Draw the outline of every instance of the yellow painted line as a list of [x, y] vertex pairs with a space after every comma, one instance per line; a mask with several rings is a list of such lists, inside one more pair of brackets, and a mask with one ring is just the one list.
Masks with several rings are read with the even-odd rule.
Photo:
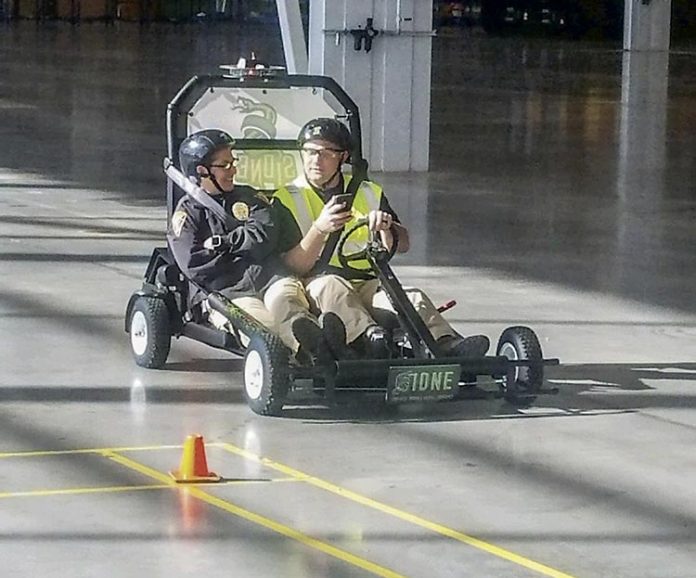
[[28, 457], [39, 457], [65, 455], [84, 454], [103, 454], [106, 452], [122, 452], [145, 451], [149, 451], [165, 449], [181, 449], [183, 445], [161, 445], [158, 446], [122, 447], [112, 448], [94, 448], [88, 449], [56, 450], [27, 451], [15, 452], [0, 452], [0, 459], [5, 458]]
[[375, 575], [387, 578], [404, 578], [403, 576], [391, 570], [321, 541], [283, 524], [240, 507], [232, 503], [214, 496], [204, 491], [197, 485], [177, 485], [169, 476], [124, 456], [119, 455], [113, 452], [103, 452], [103, 455], [124, 466], [170, 486], [186, 489], [189, 494], [211, 505], [221, 509], [229, 513], [301, 543], [304, 545], [322, 552], [354, 566], [358, 567]]
[[448, 527], [384, 504], [313, 476], [307, 474], [288, 466], [257, 455], [228, 443], [214, 443], [209, 445], [223, 448], [232, 453], [256, 462], [304, 482], [365, 506], [458, 541], [528, 569], [553, 578], [574, 578], [568, 574], [517, 554], [513, 552], [468, 535]]
[[4, 492], [0, 493], [0, 499], [8, 498], [29, 497], [39, 497], [63, 495], [75, 495], [97, 493], [113, 493], [131, 491], [152, 490], [170, 488], [170, 485], [156, 484], [151, 485], [129, 486], [72, 488], [47, 490], [38, 490], [18, 492]]
[[[102, 493], [112, 493], [133, 491], [152, 490], [171, 489], [173, 485], [169, 484], [134, 485], [130, 486], [66, 488], [38, 490], [14, 492], [0, 492], [0, 499], [26, 497], [39, 497], [63, 495], [97, 494]], [[286, 477], [285, 478], [244, 480], [246, 479], [223, 480], [216, 485], [242, 485], [257, 484], [299, 482], [295, 477]]]
[[[286, 474], [294, 480], [302, 481], [355, 502], [461, 542], [544, 575], [554, 578], [574, 578], [573, 576], [450, 528], [376, 501], [316, 477], [226, 443], [207, 443], [207, 447], [218, 447]], [[305, 535], [293, 529], [238, 507], [199, 490], [194, 485], [186, 485], [190, 492], [200, 499], [238, 516], [254, 522], [346, 561], [349, 557], [387, 573], [381, 573], [354, 562], [348, 562], [382, 576], [400, 576], [398, 574]], [[169, 488], [174, 486], [175, 482], [162, 473], [116, 454], [122, 452], [150, 451], [165, 449], [180, 449], [183, 445], [160, 445], [127, 447], [11, 452], [0, 452], [0, 458], [29, 457], [42, 457], [59, 455], [90, 454], [104, 455], [125, 466], [138, 471], [149, 477], [165, 482]], [[64, 493], [89, 493], [92, 489], [54, 490]], [[332, 550], [332, 553], [314, 544], [315, 543]], [[231, 511], [221, 504], [226, 504], [236, 511]], [[147, 488], [158, 488], [161, 486], [147, 486]], [[277, 525], [278, 529], [264, 523]], [[248, 516], [258, 517], [259, 522]], [[0, 493], [0, 497], [11, 497], [5, 495]]]

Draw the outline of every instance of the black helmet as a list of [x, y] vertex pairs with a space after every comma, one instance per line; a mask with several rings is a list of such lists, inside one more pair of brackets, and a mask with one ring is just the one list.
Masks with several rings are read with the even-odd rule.
[[318, 118], [310, 121], [304, 125], [300, 132], [297, 140], [298, 148], [302, 148], [305, 143], [314, 140], [324, 140], [332, 143], [342, 150], [350, 151], [352, 147], [352, 140], [351, 135], [348, 129], [344, 124], [337, 120], [332, 118]]
[[235, 144], [234, 139], [227, 133], [221, 130], [209, 129], [196, 132], [187, 137], [180, 145], [179, 150], [180, 169], [188, 177], [192, 176], [197, 177], [196, 166], [201, 165], [206, 166], [209, 161], [211, 156], [217, 151], [223, 148], [232, 148]]

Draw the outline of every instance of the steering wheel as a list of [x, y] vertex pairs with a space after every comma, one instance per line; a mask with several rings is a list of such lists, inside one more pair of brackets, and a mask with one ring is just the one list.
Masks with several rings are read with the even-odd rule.
[[344, 253], [344, 247], [346, 242], [355, 231], [368, 226], [368, 222], [367, 218], [360, 219], [342, 235], [337, 247], [337, 255], [340, 263], [344, 268], [364, 272], [364, 269], [357, 268], [352, 266], [352, 262], [366, 259], [368, 251], [381, 252], [385, 254], [383, 258], [386, 262], [390, 261], [396, 252], [398, 245], [398, 232], [393, 223], [390, 229], [393, 239], [391, 248], [387, 251], [383, 245], [380, 236], [375, 232], [370, 232], [370, 238], [363, 248], [355, 252], [347, 254]]

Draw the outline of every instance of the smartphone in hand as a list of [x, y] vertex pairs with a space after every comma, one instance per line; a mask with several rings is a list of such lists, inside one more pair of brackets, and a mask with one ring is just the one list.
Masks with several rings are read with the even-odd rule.
[[353, 196], [349, 193], [343, 193], [341, 194], [337, 194], [332, 197], [335, 201], [336, 204], [344, 204], [347, 210], [351, 209]]

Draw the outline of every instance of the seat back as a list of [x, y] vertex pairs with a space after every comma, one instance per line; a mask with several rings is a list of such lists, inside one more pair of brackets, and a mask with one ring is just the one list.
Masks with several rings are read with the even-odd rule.
[[169, 264], [161, 265], [157, 270], [155, 277], [156, 284], [174, 290], [181, 290], [183, 285], [185, 288], [184, 277], [176, 264], [171, 263]]

